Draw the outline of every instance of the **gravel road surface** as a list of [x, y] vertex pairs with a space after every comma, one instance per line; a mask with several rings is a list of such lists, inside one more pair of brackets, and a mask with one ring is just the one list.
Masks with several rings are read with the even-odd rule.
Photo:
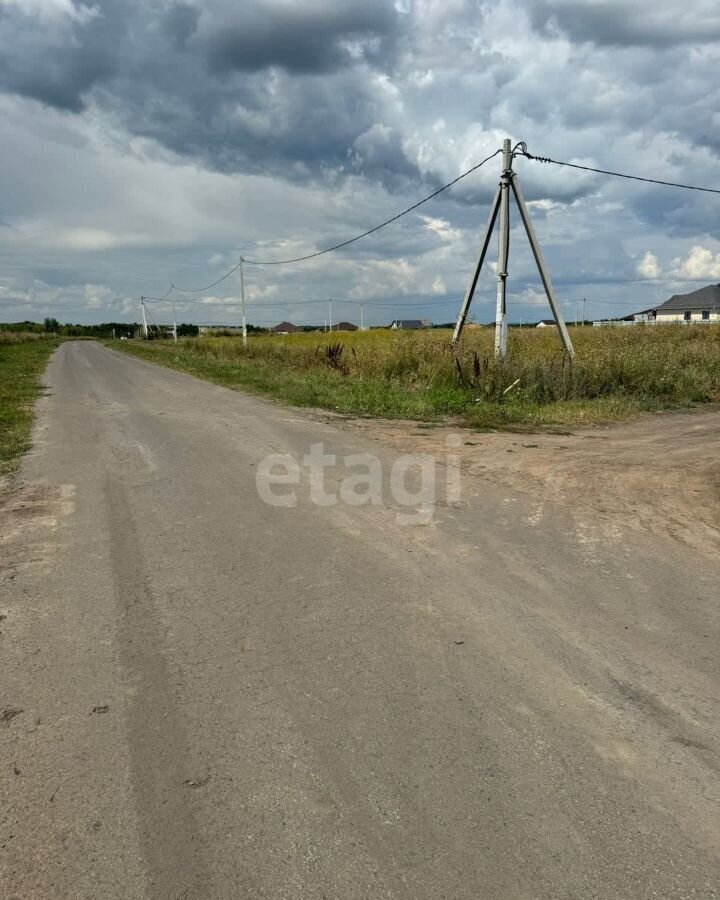
[[[50, 361], [32, 449], [16, 484], [0, 496], [0, 890], [3, 900], [225, 900], [265, 898], [323, 900], [544, 900], [716, 898], [720, 888], [720, 555], [644, 529], [597, 521], [586, 503], [579, 516], [570, 496], [538, 504], [531, 494], [478, 473], [463, 475], [460, 494], [445, 489], [458, 476], [451, 454], [435, 439], [437, 487], [433, 503], [421, 506], [393, 487], [389, 475], [403, 465], [399, 444], [338, 425], [317, 413], [287, 409], [113, 352], [94, 342], [65, 343]], [[355, 455], [370, 452], [384, 478], [378, 503], [359, 505], [350, 477]], [[298, 466], [271, 490], [296, 505], [270, 505], [261, 497], [268, 454], [290, 454]], [[322, 503], [303, 458], [320, 442], [337, 460], [326, 469]], [[409, 470], [405, 493], [418, 488], [417, 470]]]

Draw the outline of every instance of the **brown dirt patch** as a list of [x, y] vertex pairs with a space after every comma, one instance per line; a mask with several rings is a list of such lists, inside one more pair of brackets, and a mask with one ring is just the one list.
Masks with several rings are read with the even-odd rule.
[[491, 480], [535, 496], [540, 501], [564, 503], [580, 514], [613, 525], [669, 536], [705, 552], [717, 554], [720, 547], [720, 408], [715, 407], [687, 412], [672, 412], [643, 418], [628, 424], [578, 429], [569, 434], [549, 433], [481, 433], [453, 427], [418, 427], [418, 423], [365, 419], [333, 419], [336, 426], [359, 431], [369, 438], [384, 441], [406, 452], [417, 450], [443, 458], [447, 452], [445, 441], [450, 434], [461, 436], [462, 444], [459, 451], [464, 477]]

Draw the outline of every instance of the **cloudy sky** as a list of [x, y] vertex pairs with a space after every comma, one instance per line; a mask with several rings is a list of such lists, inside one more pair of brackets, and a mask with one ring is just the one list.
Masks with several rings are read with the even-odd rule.
[[[525, 141], [533, 153], [664, 179], [720, 188], [720, 4], [712, 0], [257, 0], [0, 0], [0, 115], [3, 127], [0, 178], [0, 322], [54, 315], [62, 321], [135, 320], [140, 294], [164, 296], [170, 284], [196, 288], [217, 279], [242, 255], [272, 259], [301, 255], [355, 235], [423, 197], [498, 148], [504, 137]], [[585, 297], [592, 317], [617, 315], [660, 302], [672, 293], [720, 280], [720, 197], [611, 179], [519, 159], [516, 163], [566, 317], [574, 321], [577, 300]], [[246, 267], [250, 322], [322, 322], [334, 297], [333, 317], [357, 321], [363, 302], [366, 323], [379, 324], [397, 316], [453, 319], [472, 267], [500, 167], [497, 160], [401, 221], [342, 251], [292, 266]], [[509, 294], [511, 320], [549, 315], [515, 214], [511, 248]], [[176, 294], [178, 319], [199, 322], [238, 322], [239, 278], [235, 275], [189, 303], [189, 295]], [[490, 268], [481, 282], [473, 310], [478, 322], [494, 318], [494, 277]], [[156, 317], [167, 320], [171, 307], [155, 305]]]

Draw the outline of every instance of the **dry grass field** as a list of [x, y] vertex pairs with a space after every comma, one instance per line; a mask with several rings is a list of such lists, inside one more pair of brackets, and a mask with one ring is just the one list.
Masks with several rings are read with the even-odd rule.
[[641, 412], [720, 401], [720, 327], [651, 326], [621, 328], [571, 328], [578, 357], [571, 362], [562, 352], [554, 329], [515, 329], [510, 331], [508, 359], [494, 360], [492, 329], [468, 329], [458, 350], [450, 348], [450, 331], [393, 332], [386, 330], [349, 333], [250, 336], [247, 351], [237, 337], [187, 338], [176, 345], [169, 341], [125, 342], [113, 346], [227, 386], [253, 390], [295, 405], [319, 407], [346, 413], [427, 420], [451, 417], [475, 427], [526, 427], [620, 420]]

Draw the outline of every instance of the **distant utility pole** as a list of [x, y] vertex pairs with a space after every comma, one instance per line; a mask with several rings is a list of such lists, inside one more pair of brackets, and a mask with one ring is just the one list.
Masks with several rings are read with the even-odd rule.
[[244, 257], [240, 256], [240, 271], [241, 293], [241, 305], [242, 327], [242, 333], [243, 347], [247, 349], [247, 329], [246, 316], [245, 297], [244, 274]]
[[145, 305], [143, 296], [141, 300], [140, 306], [142, 319], [142, 326], [144, 337], [147, 341], [148, 337], [148, 325], [147, 321]]
[[175, 303], [173, 300], [173, 335], [174, 341], [176, 344], [178, 339], [177, 337], [177, 333], [176, 310]]
[[582, 319], [582, 323], [583, 327], [585, 325], [586, 317], [586, 298], [583, 298]]
[[360, 331], [364, 331], [363, 310], [363, 304], [360, 304]]
[[578, 299], [576, 302], [576, 307], [575, 326], [579, 325], [580, 321], [580, 302]]
[[328, 304], [329, 302], [329, 319], [328, 317], [329, 325], [329, 330], [331, 333], [332, 329], [332, 299], [329, 299]]
[[470, 307], [490, 241], [495, 223], [500, 213], [499, 246], [497, 276], [497, 291], [495, 345], [495, 353], [498, 358], [504, 358], [507, 352], [507, 330], [506, 287], [509, 244], [509, 195], [511, 190], [515, 199], [556, 324], [564, 349], [571, 358], [575, 355], [571, 339], [559, 306], [556, 300], [550, 277], [541, 253], [517, 175], [512, 168], [513, 153], [510, 140], [506, 139], [503, 144], [501, 179], [493, 201], [476, 265], [459, 313], [452, 339], [453, 347], [459, 341]]

